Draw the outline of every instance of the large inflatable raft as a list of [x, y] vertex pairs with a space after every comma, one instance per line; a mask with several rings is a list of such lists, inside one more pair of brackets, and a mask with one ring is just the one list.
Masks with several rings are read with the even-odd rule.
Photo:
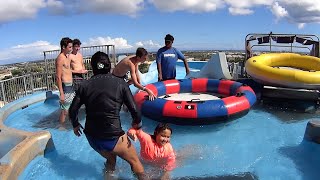
[[[149, 84], [145, 87], [149, 89], [158, 97], [165, 96], [162, 98], [158, 98], [153, 101], [149, 101], [147, 93], [143, 91], [140, 91], [134, 96], [135, 100], [143, 115], [147, 117], [158, 121], [172, 123], [182, 125], [196, 125], [211, 124], [223, 120], [227, 120], [233, 117], [245, 115], [256, 101], [256, 96], [254, 92], [250, 87], [238, 82], [227, 80], [222, 80], [202, 78], [200, 79], [193, 79], [171, 80]], [[170, 100], [165, 98], [175, 93], [200, 93], [216, 93], [221, 95], [221, 97], [213, 100], [192, 99], [190, 100]]]
[[246, 61], [245, 67], [248, 74], [255, 80], [263, 84], [267, 85], [271, 85], [285, 87], [293, 88], [314, 89], [320, 89], [320, 58], [315, 57], [313, 56], [303, 55], [292, 53], [271, 53], [269, 54], [264, 54], [257, 56], [252, 57]]

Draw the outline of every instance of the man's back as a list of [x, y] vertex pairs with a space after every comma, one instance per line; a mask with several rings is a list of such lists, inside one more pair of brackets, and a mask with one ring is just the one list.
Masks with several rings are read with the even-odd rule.
[[119, 113], [121, 109], [122, 104], [125, 102], [128, 107], [131, 111], [130, 112], [134, 114], [138, 112], [136, 107], [130, 90], [127, 84], [121, 79], [110, 74], [102, 74], [94, 76], [90, 79], [82, 84], [81, 85], [78, 92], [81, 100], [85, 104], [87, 117], [86, 120], [86, 127], [85, 132], [94, 137], [99, 138], [103, 138], [122, 135], [123, 133], [121, 126]]
[[126, 75], [128, 71], [130, 71], [132, 63], [133, 64], [131, 60], [130, 59], [135, 57], [136, 56], [132, 55], [130, 56], [129, 56], [120, 61], [113, 70], [112, 74], [113, 74], [118, 77], [122, 77]]

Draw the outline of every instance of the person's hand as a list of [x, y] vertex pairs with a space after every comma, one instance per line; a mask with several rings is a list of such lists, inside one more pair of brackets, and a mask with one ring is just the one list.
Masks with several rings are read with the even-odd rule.
[[131, 140], [132, 139], [134, 141], [138, 140], [137, 139], [137, 136], [136, 135], [133, 131], [135, 130], [131, 129], [127, 132], [127, 134]]
[[152, 91], [147, 88], [144, 90], [148, 93], [149, 97], [149, 100], [152, 101], [157, 98], [153, 93]]
[[80, 123], [77, 127], [73, 128], [74, 134], [79, 137], [80, 135], [81, 137], [82, 131], [81, 129], [84, 129]]
[[132, 128], [136, 130], [138, 130], [142, 127], [142, 123], [140, 120], [140, 123], [134, 123], [133, 121], [132, 126]]
[[186, 71], [186, 75], [189, 75], [190, 74], [190, 70], [188, 68]]
[[158, 74], [158, 80], [159, 82], [163, 80], [162, 75], [160, 74]]
[[65, 100], [65, 98], [64, 94], [61, 94], [60, 97], [60, 102], [59, 100], [60, 104], [64, 104]]
[[81, 73], [84, 74], [88, 73], [88, 70], [83, 70], [85, 69], [81, 70]]

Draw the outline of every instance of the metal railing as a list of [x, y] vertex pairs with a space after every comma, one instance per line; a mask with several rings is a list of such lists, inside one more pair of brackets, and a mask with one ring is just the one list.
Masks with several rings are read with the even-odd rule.
[[[58, 90], [56, 85], [55, 64], [55, 59], [59, 54], [61, 50], [55, 50], [51, 51], [47, 51], [43, 52], [44, 54], [44, 61], [34, 62], [28, 64], [46, 69], [43, 73], [37, 73], [29, 72], [22, 76], [10, 78], [10, 79], [0, 81], [0, 107], [6, 104], [16, 100], [20, 98], [34, 93], [38, 91]], [[92, 72], [90, 64], [91, 57], [95, 52], [100, 51], [104, 52], [108, 54], [112, 62], [112, 68], [116, 62], [116, 58], [115, 49], [114, 45], [103, 45], [99, 46], [83, 47], [81, 49], [81, 53], [83, 54], [85, 67], [89, 72], [83, 76], [87, 79], [92, 76]]]

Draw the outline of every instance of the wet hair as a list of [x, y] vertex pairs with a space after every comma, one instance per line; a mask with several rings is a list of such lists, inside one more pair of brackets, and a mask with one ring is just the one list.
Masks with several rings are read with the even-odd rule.
[[170, 130], [171, 134], [173, 133], [173, 132], [168, 123], [159, 123], [156, 127], [154, 131], [154, 133], [155, 134], [151, 135], [152, 139], [153, 139], [155, 140], [157, 135], [163, 131], [167, 129]]
[[78, 39], [74, 39], [73, 42], [73, 46], [77, 45], [80, 46], [81, 45], [81, 41]]
[[165, 37], [165, 41], [168, 41], [166, 40], [170, 41], [174, 41], [174, 37], [170, 34], [167, 34]]
[[61, 51], [64, 47], [65, 49], [68, 45], [68, 44], [73, 42], [72, 39], [69, 38], [69, 37], [65, 37], [61, 39], [60, 43]]
[[107, 54], [103, 52], [99, 51], [92, 56], [91, 60], [91, 64], [93, 72], [94, 75], [101, 74], [108, 74], [110, 71], [111, 67], [111, 63], [109, 58]]
[[141, 58], [143, 56], [147, 55], [148, 53], [146, 49], [141, 47], [140, 47], [138, 48], [137, 48], [136, 52], [136, 56], [137, 56]]

